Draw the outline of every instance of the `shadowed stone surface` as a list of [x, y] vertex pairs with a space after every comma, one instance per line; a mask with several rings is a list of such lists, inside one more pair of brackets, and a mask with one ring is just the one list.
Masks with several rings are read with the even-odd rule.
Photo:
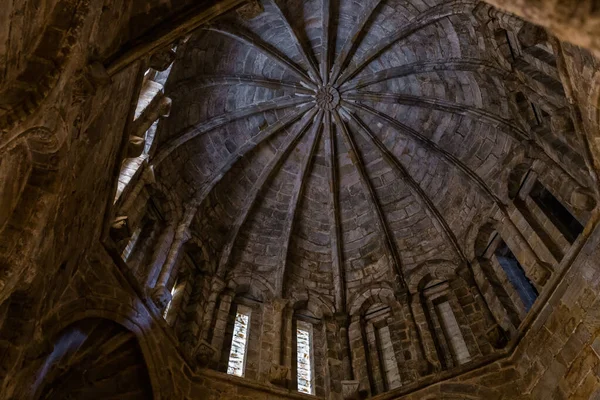
[[9, 0], [0, 7], [0, 399], [76, 398], [137, 399], [460, 399], [600, 399], [600, 227], [598, 174], [600, 162], [600, 64], [595, 57], [597, 9], [591, 2], [499, 0], [490, 1], [544, 25], [537, 26], [483, 2], [468, 0], [159, 0]]

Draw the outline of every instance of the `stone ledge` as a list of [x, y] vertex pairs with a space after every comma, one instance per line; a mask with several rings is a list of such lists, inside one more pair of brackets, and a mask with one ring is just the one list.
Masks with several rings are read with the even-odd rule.
[[300, 399], [304, 400], [313, 399], [313, 400], [326, 399], [323, 397], [299, 393], [298, 392], [279, 388], [267, 384], [252, 380], [208, 369], [200, 369], [192, 378], [193, 381], [197, 381], [202, 377], [223, 382], [227, 382], [238, 387], [250, 388], [255, 390], [272, 394], [279, 396], [284, 396], [291, 399]]

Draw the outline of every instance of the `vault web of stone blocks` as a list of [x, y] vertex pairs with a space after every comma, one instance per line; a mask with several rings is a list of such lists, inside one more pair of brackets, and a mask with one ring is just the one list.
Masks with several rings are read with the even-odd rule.
[[382, 282], [393, 282], [398, 290], [413, 269], [427, 261], [443, 259], [458, 265], [466, 264], [465, 246], [472, 219], [503, 205], [496, 178], [502, 173], [507, 155], [522, 142], [530, 139], [528, 131], [513, 119], [504, 86], [498, 83], [508, 74], [490, 57], [490, 51], [473, 31], [475, 2], [462, 0], [438, 2], [426, 8], [422, 2], [378, 1], [355, 2], [320, 0], [299, 2], [266, 0], [260, 3], [265, 11], [249, 19], [232, 12], [196, 33], [184, 44], [164, 91], [173, 99], [172, 116], [159, 125], [157, 150], [151, 162], [160, 180], [196, 210], [190, 229], [195, 237], [208, 246], [216, 274], [227, 280], [249, 280], [264, 287], [267, 297], [288, 297], [309, 291], [337, 310], [342, 310], [359, 289]]

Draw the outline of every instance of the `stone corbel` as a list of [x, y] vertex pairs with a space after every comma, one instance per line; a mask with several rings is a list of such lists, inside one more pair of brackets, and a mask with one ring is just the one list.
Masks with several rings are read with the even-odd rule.
[[570, 110], [567, 107], [557, 110], [551, 114], [550, 123], [552, 132], [558, 135], [565, 135], [571, 133], [575, 130], [573, 121], [570, 114]]
[[590, 211], [596, 206], [596, 202], [592, 194], [592, 193], [580, 188], [576, 188], [571, 194], [570, 203], [574, 208], [579, 210]]
[[90, 83], [96, 88], [108, 85], [113, 82], [111, 78], [103, 64], [97, 61], [89, 63], [85, 69], [85, 75]]
[[264, 12], [264, 9], [261, 3], [257, 0], [252, 0], [237, 9], [237, 12], [240, 17], [245, 20], [249, 20], [254, 18]]
[[344, 400], [356, 400], [360, 399], [360, 395], [359, 390], [360, 382], [357, 380], [341, 380], [342, 390], [342, 396]]
[[286, 387], [287, 383], [290, 378], [290, 368], [279, 364], [272, 364], [269, 371], [269, 382], [277, 386]]
[[198, 367], [203, 367], [207, 366], [213, 358], [216, 353], [216, 348], [207, 342], [202, 339], [197, 346], [194, 353], [194, 358], [197, 363]]
[[166, 48], [158, 51], [153, 54], [152, 55], [149, 60], [149, 67], [155, 70], [160, 72], [164, 71], [175, 61], [176, 55], [175, 51], [170, 48]]
[[158, 286], [153, 289], [151, 293], [151, 297], [153, 301], [162, 312], [167, 306], [172, 299], [172, 296], [169, 290], [164, 286]]
[[115, 218], [111, 225], [110, 230], [110, 237], [117, 243], [130, 238], [131, 234], [130, 228], [128, 222], [128, 216], [120, 216]]
[[222, 279], [217, 276], [212, 277], [211, 286], [211, 291], [217, 293], [219, 293], [224, 290], [226, 286], [226, 282]]
[[504, 330], [500, 325], [494, 324], [491, 328], [486, 331], [485, 335], [489, 343], [496, 349], [503, 349], [508, 343], [510, 338], [509, 333]]
[[542, 287], [546, 284], [551, 275], [552, 271], [551, 267], [545, 263], [541, 262], [537, 262], [534, 267], [532, 271], [532, 279], [538, 286]]
[[430, 360], [425, 358], [416, 360], [416, 368], [418, 375], [424, 377], [438, 372], [442, 369], [439, 361], [434, 363]]
[[481, 24], [486, 25], [496, 19], [495, 15], [493, 13], [493, 8], [488, 4], [484, 2], [479, 2], [472, 12], [476, 20], [480, 22]]
[[517, 37], [523, 48], [528, 48], [534, 46], [539, 43], [544, 42], [548, 40], [548, 35], [545, 29], [537, 25], [526, 23], [518, 30]]
[[130, 134], [128, 142], [126, 158], [136, 158], [140, 156], [143, 152], [145, 147], [146, 142], [144, 138]]
[[165, 118], [170, 115], [172, 100], [161, 93], [158, 93], [150, 102], [136, 120], [132, 123], [130, 134], [133, 136], [144, 137], [146, 132], [152, 125], [155, 121], [161, 118]]
[[96, 61], [90, 63], [82, 70], [80, 70], [80, 74], [74, 84], [73, 99], [73, 104], [81, 103], [96, 92], [99, 88], [111, 84], [112, 80], [107, 71], [102, 63]]

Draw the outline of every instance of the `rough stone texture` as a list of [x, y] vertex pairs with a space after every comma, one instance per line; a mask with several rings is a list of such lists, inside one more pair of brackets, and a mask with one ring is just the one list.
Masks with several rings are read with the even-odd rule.
[[[573, 20], [555, 20], [570, 5], [522, 8], [517, 0], [509, 3], [534, 19], [547, 15], [550, 32], [483, 3], [466, 0], [408, 1], [254, 0], [188, 35], [183, 26], [213, 18], [237, 2], [141, 1], [8, 1], [0, 15], [0, 398], [310, 399], [297, 391], [297, 326], [310, 323], [315, 397], [319, 398], [494, 399], [586, 399], [600, 396], [600, 269], [598, 193], [600, 76], [598, 59], [568, 41], [598, 50], [593, 38], [595, 13], [576, 12], [585, 28], [573, 35]], [[244, 378], [226, 375], [237, 309], [251, 309]], [[505, 242], [539, 295], [529, 313], [495, 252]], [[547, 213], [533, 197], [538, 186], [550, 192], [585, 229], [576, 239], [565, 236], [560, 216]], [[194, 19], [198, 9], [216, 4], [214, 13]]]

